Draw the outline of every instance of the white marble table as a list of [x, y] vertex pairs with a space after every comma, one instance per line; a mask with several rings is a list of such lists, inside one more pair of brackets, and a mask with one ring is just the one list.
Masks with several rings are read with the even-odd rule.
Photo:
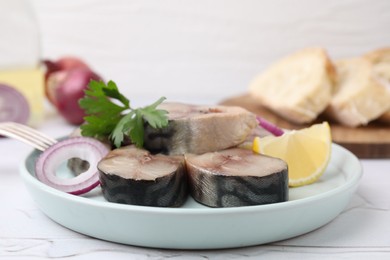
[[[233, 259], [242, 258], [257, 259], [261, 257], [272, 259], [288, 258], [293, 259], [336, 259], [340, 258], [353, 259], [390, 259], [390, 253], [390, 174], [390, 159], [382, 160], [360, 160], [365, 171], [357, 191], [346, 209], [335, 219], [330, 223], [310, 233], [294, 238], [265, 245], [237, 249], [200, 251], [164, 250], [143, 248], [106, 242], [79, 234], [57, 224], [47, 217], [39, 210], [27, 191], [22, 181], [18, 171], [19, 166], [32, 148], [15, 140], [1, 138], [0, 146], [0, 259], [46, 259], [50, 258], [69, 259], [159, 259], [167, 258], [172, 259]], [[46, 121], [39, 129], [46, 133], [56, 137], [64, 135], [72, 131], [72, 127], [66, 124], [59, 117]]]

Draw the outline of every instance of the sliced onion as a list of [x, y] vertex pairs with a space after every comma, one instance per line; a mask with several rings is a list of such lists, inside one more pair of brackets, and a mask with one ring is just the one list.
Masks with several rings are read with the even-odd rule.
[[30, 109], [29, 104], [27, 100], [21, 92], [10, 86], [0, 83], [0, 122], [10, 121], [25, 124], [28, 122], [30, 115]]
[[[49, 186], [68, 193], [76, 195], [81, 195], [91, 190], [100, 184], [98, 171], [96, 166], [101, 159], [109, 152], [109, 148], [104, 144], [95, 139], [87, 137], [76, 137], [63, 140], [50, 147], [41, 154], [36, 162], [35, 169], [37, 179]], [[79, 158], [89, 162], [90, 166], [88, 170], [75, 177], [68, 179], [61, 178], [56, 175], [59, 166], [71, 158]]]
[[260, 126], [262, 127], [269, 132], [275, 136], [280, 136], [284, 134], [284, 131], [280, 128], [268, 121], [258, 116], [256, 118]]

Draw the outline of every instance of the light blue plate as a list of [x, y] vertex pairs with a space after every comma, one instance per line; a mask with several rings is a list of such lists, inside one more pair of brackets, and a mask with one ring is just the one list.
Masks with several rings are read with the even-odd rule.
[[70, 229], [95, 238], [131, 245], [160, 248], [181, 249], [216, 249], [257, 245], [282, 240], [303, 234], [318, 228], [329, 222], [337, 216], [345, 209], [357, 187], [362, 174], [362, 168], [357, 158], [347, 150], [333, 143], [331, 160], [324, 174], [316, 183], [302, 187], [290, 189], [290, 200], [282, 203], [256, 206], [229, 208], [208, 208], [197, 203], [190, 197], [182, 208], [162, 208], [126, 205], [106, 202], [102, 196], [99, 187], [84, 196], [71, 195], [52, 188], [35, 179], [34, 170], [35, 161], [39, 153], [35, 151], [30, 154], [21, 168], [21, 174], [28, 189], [40, 209], [49, 217], [58, 223]]

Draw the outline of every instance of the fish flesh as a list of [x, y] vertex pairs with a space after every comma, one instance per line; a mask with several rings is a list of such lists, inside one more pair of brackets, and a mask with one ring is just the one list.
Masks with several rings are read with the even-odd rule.
[[253, 129], [257, 126], [256, 116], [252, 113], [240, 107], [220, 106], [191, 105], [180, 103], [163, 102], [158, 108], [168, 111], [168, 116], [169, 122], [167, 127], [160, 129], [155, 129], [148, 125], [145, 127], [144, 144], [144, 148], [154, 153], [162, 153], [172, 155], [181, 155], [187, 153], [199, 154], [221, 150], [239, 145], [251, 134]]
[[207, 153], [201, 155], [187, 154], [185, 156], [186, 165], [191, 196], [198, 202], [211, 207], [232, 207], [256, 205], [283, 202], [288, 200], [288, 166], [284, 160], [254, 153], [250, 150], [238, 148], [233, 148], [220, 151]]
[[102, 190], [104, 198], [111, 202], [136, 205], [164, 207], [179, 207], [184, 203], [188, 195], [187, 175], [185, 171], [184, 156], [168, 156], [160, 154], [153, 155], [144, 149], [140, 149], [132, 145], [116, 149], [108, 153], [98, 164], [99, 176]]

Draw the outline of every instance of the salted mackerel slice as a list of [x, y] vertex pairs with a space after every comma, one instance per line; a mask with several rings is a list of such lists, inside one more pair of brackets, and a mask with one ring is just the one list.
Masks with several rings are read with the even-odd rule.
[[106, 200], [112, 202], [135, 205], [165, 207], [179, 207], [184, 203], [188, 195], [187, 177], [185, 171], [184, 156], [168, 156], [160, 154], [152, 155], [148, 151], [131, 146], [126, 146], [121, 148], [113, 150], [104, 157], [98, 164], [99, 175], [103, 194]]
[[191, 195], [198, 202], [211, 207], [232, 207], [258, 205], [283, 202], [288, 200], [288, 168], [286, 163], [280, 159], [254, 153], [250, 150], [237, 148], [233, 148], [220, 151], [207, 153], [200, 155], [186, 154], [185, 157]]
[[224, 149], [236, 146], [245, 141], [257, 124], [256, 118], [254, 114], [240, 107], [218, 106], [203, 106], [191, 105], [180, 103], [171, 103], [162, 103], [158, 108], [168, 111], [169, 125], [162, 129], [155, 129], [146, 125], [144, 139], [144, 147], [154, 153], [161, 153], [175, 155], [189, 153], [200, 154]]

